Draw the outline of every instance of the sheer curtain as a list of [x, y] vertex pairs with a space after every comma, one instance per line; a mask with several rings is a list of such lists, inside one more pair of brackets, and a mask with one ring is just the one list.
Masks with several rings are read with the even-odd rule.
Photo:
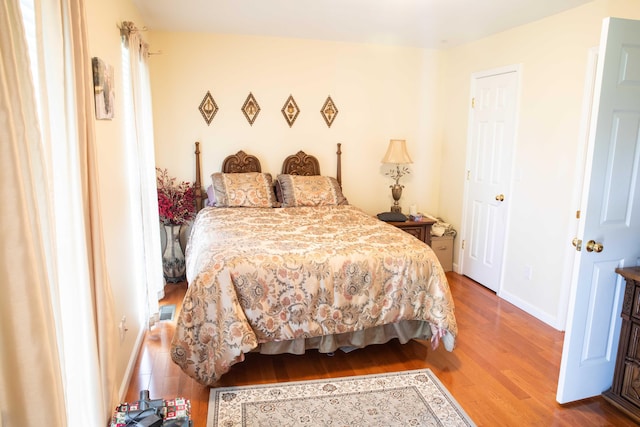
[[132, 110], [127, 112], [127, 135], [136, 148], [140, 190], [141, 226], [143, 238], [143, 248], [146, 283], [147, 311], [150, 327], [159, 319], [159, 299], [163, 298], [165, 281], [163, 275], [159, 226], [159, 214], [157, 197], [153, 126], [150, 83], [148, 71], [148, 46], [142, 39], [138, 30], [132, 22], [124, 21], [120, 27], [124, 50], [123, 60], [124, 96], [131, 98], [131, 102], [124, 102]]
[[44, 253], [50, 249], [47, 235], [41, 231], [49, 217], [45, 208], [41, 211], [34, 209], [40, 199], [37, 194], [46, 193], [41, 183], [45, 181], [45, 154], [40, 143], [35, 97], [29, 71], [29, 61], [18, 0], [7, 0], [0, 5], [0, 106], [0, 201], [0, 234], [2, 241], [0, 248], [0, 269], [3, 279], [0, 319], [0, 424], [7, 426], [24, 426], [41, 425], [64, 426], [66, 422], [62, 376], [54, 326], [52, 322], [53, 312], [50, 279]]
[[[117, 343], [111, 288], [105, 266], [101, 220], [99, 206], [93, 120], [93, 83], [90, 57], [88, 53], [83, 0], [21, 0], [34, 11], [30, 21], [32, 43], [28, 51], [18, 0], [5, 0], [0, 11], [0, 73], [0, 116], [2, 188], [0, 210], [3, 243], [0, 247], [0, 258], [7, 285], [3, 290], [3, 308], [0, 312], [1, 343], [0, 360], [0, 407], [2, 423], [6, 425], [89, 426], [105, 425], [117, 400], [115, 382], [115, 350]], [[33, 52], [35, 60], [29, 63], [28, 52]], [[37, 91], [29, 80], [31, 70]]]

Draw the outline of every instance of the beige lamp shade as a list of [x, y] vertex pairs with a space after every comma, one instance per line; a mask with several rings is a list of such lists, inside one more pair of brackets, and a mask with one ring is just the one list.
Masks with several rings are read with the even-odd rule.
[[397, 139], [391, 139], [386, 153], [382, 160], [382, 163], [403, 164], [409, 164], [413, 163], [407, 151], [406, 145], [406, 141]]

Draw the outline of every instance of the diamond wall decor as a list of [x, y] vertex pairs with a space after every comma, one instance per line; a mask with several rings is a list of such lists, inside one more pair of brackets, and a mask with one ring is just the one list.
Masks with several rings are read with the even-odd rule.
[[251, 92], [248, 96], [243, 105], [242, 110], [250, 125], [252, 125], [261, 109]]
[[199, 110], [207, 124], [209, 126], [211, 122], [218, 110], [218, 107], [209, 90], [207, 93], [203, 99], [199, 107]]
[[338, 110], [333, 101], [330, 95], [326, 100], [321, 110], [321, 114], [329, 128], [332, 124], [335, 118], [338, 113]]
[[290, 127], [292, 126], [300, 112], [300, 111], [292, 95], [290, 95], [281, 110], [286, 120]]

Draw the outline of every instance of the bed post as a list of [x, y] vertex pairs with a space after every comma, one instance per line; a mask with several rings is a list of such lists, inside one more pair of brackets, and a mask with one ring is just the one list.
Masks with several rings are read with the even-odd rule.
[[195, 143], [195, 164], [196, 174], [194, 186], [195, 188], [195, 196], [196, 210], [197, 212], [201, 210], [203, 206], [203, 197], [201, 180], [200, 157], [200, 150], [199, 146], [200, 144], [197, 140]]
[[336, 151], [337, 157], [337, 169], [336, 178], [340, 186], [341, 188], [342, 186], [341, 173], [341, 153], [342, 155], [341, 148], [341, 143], [337, 143], [337, 153]]

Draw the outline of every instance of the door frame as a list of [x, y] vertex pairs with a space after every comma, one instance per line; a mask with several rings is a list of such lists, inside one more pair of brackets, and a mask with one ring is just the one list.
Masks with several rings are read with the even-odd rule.
[[[514, 142], [509, 175], [510, 179], [508, 185], [508, 193], [512, 199], [515, 171], [515, 161], [517, 153], [517, 144], [519, 127], [520, 105], [522, 82], [522, 64], [513, 64], [472, 73], [470, 80], [470, 94], [468, 104], [468, 113], [467, 136], [466, 155], [464, 177], [463, 206], [461, 228], [461, 238], [458, 243], [458, 266], [457, 273], [463, 274], [464, 268], [464, 250], [463, 245], [468, 232], [467, 227], [469, 185], [469, 181], [467, 177], [468, 172], [471, 168], [471, 156], [473, 141], [473, 127], [474, 113], [471, 100], [476, 96], [476, 80], [487, 77], [514, 72], [516, 75], [516, 101], [514, 119]], [[505, 234], [501, 264], [496, 294], [500, 296], [504, 278], [504, 262], [507, 250], [507, 238], [510, 228], [510, 220], [512, 205], [510, 201], [505, 217]]]

